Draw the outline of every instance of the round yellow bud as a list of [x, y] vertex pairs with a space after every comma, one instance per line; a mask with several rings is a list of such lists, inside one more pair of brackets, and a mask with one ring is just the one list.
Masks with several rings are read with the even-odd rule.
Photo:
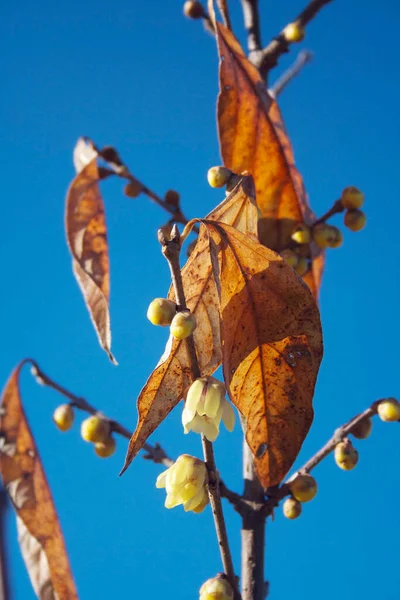
[[183, 311], [177, 313], [172, 320], [170, 327], [170, 332], [176, 339], [181, 340], [186, 338], [193, 333], [196, 327], [196, 319], [194, 315], [188, 311]]
[[358, 209], [363, 205], [364, 201], [364, 194], [357, 188], [353, 186], [349, 186], [343, 190], [341, 198], [341, 202], [344, 208], [349, 209]]
[[58, 406], [55, 410], [53, 414], [53, 420], [59, 430], [64, 431], [68, 431], [72, 427], [74, 420], [74, 410], [70, 404], [65, 404]]
[[294, 268], [298, 275], [303, 276], [309, 271], [309, 263], [307, 259], [303, 256], [299, 256], [297, 264]]
[[201, 587], [199, 593], [199, 600], [233, 600], [233, 596], [234, 596], [232, 588], [227, 579], [223, 575], [219, 575], [215, 577], [206, 581]]
[[295, 479], [289, 482], [289, 488], [294, 498], [300, 502], [307, 502], [313, 499], [317, 492], [317, 484], [315, 479], [311, 475], [307, 474], [298, 474]]
[[291, 250], [289, 249], [284, 249], [280, 254], [287, 264], [293, 268], [295, 268], [297, 265], [299, 258], [297, 254]]
[[108, 422], [94, 414], [83, 421], [81, 425], [81, 435], [84, 440], [88, 442], [96, 443], [100, 443], [104, 442], [109, 435], [110, 426]]
[[299, 244], [308, 244], [311, 240], [311, 233], [309, 228], [307, 225], [303, 223], [296, 226], [291, 236], [292, 240]]
[[333, 227], [325, 223], [317, 223], [313, 228], [312, 232], [314, 240], [318, 247], [324, 249], [330, 246], [330, 245], [335, 239], [336, 234]]
[[172, 206], [177, 207], [179, 206], [180, 200], [180, 195], [177, 191], [173, 190], [168, 190], [166, 193], [164, 198], [167, 203]]
[[394, 422], [400, 420], [400, 404], [397, 400], [393, 398], [388, 398], [390, 399], [383, 400], [378, 404], [377, 411], [379, 416], [382, 421], [387, 422]]
[[346, 439], [346, 440], [337, 444], [334, 451], [334, 456], [336, 464], [343, 470], [351, 470], [355, 467], [358, 462], [359, 455], [357, 450], [353, 446], [350, 440]]
[[189, 0], [184, 3], [183, 10], [185, 16], [189, 18], [196, 19], [202, 18], [205, 15], [203, 6], [199, 1]]
[[99, 443], [95, 443], [94, 447], [96, 455], [102, 458], [106, 458], [111, 456], [115, 453], [116, 447], [116, 441], [112, 436], [108, 436], [104, 441]]
[[287, 498], [283, 505], [283, 513], [286, 518], [291, 519], [297, 519], [300, 515], [302, 511], [302, 506], [300, 502], [294, 498]]
[[343, 235], [341, 231], [337, 228], [338, 227], [330, 226], [332, 238], [331, 236], [328, 241], [328, 246], [331, 248], [337, 248], [342, 246], [343, 242]]
[[153, 325], [164, 326], [170, 325], [176, 313], [176, 304], [168, 299], [160, 298], [155, 298], [150, 304], [147, 311], [147, 317]]
[[287, 25], [283, 31], [284, 36], [287, 42], [292, 43], [296, 43], [300, 42], [304, 39], [305, 35], [305, 30], [298, 22], [294, 22]]
[[134, 179], [134, 180], [129, 181], [126, 185], [124, 189], [124, 192], [127, 197], [135, 198], [139, 196], [141, 194], [142, 190], [142, 186], [139, 181], [138, 181]]
[[354, 210], [350, 210], [346, 212], [344, 219], [344, 223], [350, 230], [355, 232], [361, 230], [365, 227], [366, 221], [366, 215], [360, 210], [356, 209]]
[[371, 432], [372, 428], [372, 420], [369, 418], [365, 418], [352, 428], [351, 433], [356, 439], [364, 439], [368, 438]]
[[226, 185], [232, 175], [232, 171], [226, 167], [220, 166], [216, 166], [209, 169], [207, 175], [207, 179], [210, 186], [214, 188], [220, 188]]

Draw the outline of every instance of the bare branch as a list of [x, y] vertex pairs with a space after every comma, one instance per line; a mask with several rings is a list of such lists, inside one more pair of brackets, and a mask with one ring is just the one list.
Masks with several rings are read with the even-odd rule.
[[[84, 398], [77, 396], [65, 388], [54, 381], [43, 372], [36, 361], [32, 359], [26, 359], [32, 366], [31, 372], [39, 384], [50, 387], [68, 399], [73, 406], [83, 411], [93, 415], [97, 415], [109, 422], [111, 431], [116, 433], [129, 440], [133, 434], [118, 422], [107, 417], [96, 408], [88, 403]], [[153, 446], [145, 442], [143, 449], [147, 454], [143, 457], [156, 463], [164, 464], [167, 468], [173, 464], [173, 460], [169, 458], [159, 444]]]
[[258, 0], [241, 0], [244, 19], [244, 24], [248, 35], [247, 42], [250, 59], [255, 58], [254, 55], [260, 51], [262, 47], [259, 17]]
[[[232, 587], [235, 591], [235, 596], [239, 597], [233, 563], [229, 545], [227, 531], [222, 506], [220, 488], [219, 476], [217, 471], [212, 443], [202, 436], [202, 442], [204, 458], [208, 470], [209, 478], [208, 490], [210, 503], [212, 510], [217, 537], [224, 571]], [[172, 282], [174, 289], [176, 302], [182, 310], [186, 308], [186, 301], [181, 272], [179, 259], [180, 253], [180, 235], [177, 227], [174, 226], [171, 236], [171, 240], [166, 240], [160, 231], [159, 235], [159, 239], [162, 246], [162, 252], [167, 260], [170, 269]], [[197, 358], [194, 340], [191, 334], [185, 341], [188, 353], [192, 378], [195, 379], [201, 376]]]
[[345, 439], [351, 433], [353, 429], [363, 421], [372, 417], [377, 413], [377, 407], [382, 400], [377, 400], [369, 408], [354, 417], [348, 422], [337, 429], [325, 445], [313, 456], [288, 480], [278, 488], [273, 490], [267, 490], [268, 498], [265, 504], [265, 512], [266, 516], [272, 515], [274, 509], [285, 496], [290, 495], [289, 482], [299, 473], [309, 473], [325, 458], [334, 450], [337, 444]]
[[[280, 56], [289, 51], [290, 43], [286, 40], [283, 29], [278, 36], [270, 42], [268, 46], [253, 60], [254, 64], [258, 67], [262, 76], [267, 77], [269, 72], [277, 63]], [[331, 2], [333, 0], [312, 0], [308, 5], [293, 21], [301, 27], [305, 27], [325, 5]]]
[[270, 94], [275, 98], [279, 95], [288, 84], [300, 73], [304, 66], [312, 60], [313, 54], [307, 50], [302, 50], [298, 55], [294, 62], [283, 74], [275, 83], [269, 90]]

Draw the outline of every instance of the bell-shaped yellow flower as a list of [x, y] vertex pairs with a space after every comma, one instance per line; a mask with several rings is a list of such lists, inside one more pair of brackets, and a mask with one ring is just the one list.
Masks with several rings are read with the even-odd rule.
[[228, 431], [232, 431], [235, 423], [235, 414], [232, 406], [229, 401], [225, 398], [226, 389], [223, 383], [212, 377], [203, 377], [195, 380], [190, 387], [187, 394], [185, 405], [182, 415], [182, 423], [184, 427], [184, 433], [188, 433], [191, 430], [197, 433], [204, 434], [209, 441], [215, 441], [219, 433], [219, 428], [221, 419]]
[[208, 478], [206, 466], [204, 462], [190, 455], [185, 454], [180, 456], [172, 466], [158, 476], [156, 483], [156, 488], [166, 488], [167, 496], [165, 503], [165, 508], [171, 508], [183, 504], [184, 510], [198, 513], [202, 512], [209, 501], [206, 487]]

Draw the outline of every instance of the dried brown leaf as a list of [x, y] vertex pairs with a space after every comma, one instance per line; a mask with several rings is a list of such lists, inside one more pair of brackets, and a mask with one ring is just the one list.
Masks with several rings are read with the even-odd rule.
[[[276, 101], [268, 94], [263, 80], [255, 66], [247, 59], [239, 43], [230, 31], [220, 24], [216, 23], [218, 47], [220, 58], [220, 92], [218, 100], [218, 125], [221, 154], [225, 165], [233, 171], [240, 173], [246, 170], [254, 177], [257, 202], [260, 212], [258, 234], [261, 243], [279, 253], [291, 244], [291, 234], [295, 225], [302, 222], [309, 224], [316, 220], [310, 208], [302, 179], [294, 163], [293, 151]], [[312, 261], [312, 270], [303, 278], [317, 298], [321, 281], [324, 259], [324, 253], [313, 243], [310, 249]]]
[[71, 184], [67, 194], [66, 203], [66, 226], [67, 242], [73, 258], [73, 270], [80, 287], [99, 340], [101, 346], [106, 352], [113, 363], [117, 364], [111, 352], [111, 337], [109, 307], [109, 262], [104, 205], [99, 188], [99, 183], [102, 178], [109, 175], [110, 171], [101, 170], [97, 164], [96, 158], [93, 158], [77, 175]]
[[[204, 227], [194, 249], [182, 271], [182, 275], [187, 305], [196, 316], [197, 326], [194, 335], [200, 371], [203, 376], [212, 374], [221, 363], [222, 355], [220, 336], [220, 324], [218, 294], [216, 289], [210, 257], [208, 236]], [[141, 392], [137, 402], [139, 417], [138, 424], [130, 442], [123, 471], [127, 468], [150, 435], [184, 396], [192, 380], [187, 352], [186, 342], [176, 340], [170, 337], [163, 355]], [[223, 202], [207, 216], [235, 226], [249, 236], [255, 238], [257, 231], [257, 209], [255, 203], [253, 179], [246, 175]], [[174, 293], [170, 289], [169, 298], [174, 300]]]
[[220, 292], [221, 327], [224, 377], [232, 401], [247, 422], [246, 439], [254, 455], [257, 472], [262, 485], [267, 488], [282, 481], [298, 454], [313, 419], [312, 401], [316, 379], [322, 355], [322, 334], [318, 308], [309, 289], [289, 266], [274, 252], [228, 225], [205, 220], [204, 222], [210, 237], [210, 249], [217, 287]]
[[18, 380], [23, 361], [13, 372], [4, 389], [1, 401], [0, 426], [0, 474], [17, 515], [18, 538], [23, 556], [34, 591], [40, 600], [77, 600], [78, 596], [73, 579], [61, 529], [48, 484], [33, 437], [22, 406]]

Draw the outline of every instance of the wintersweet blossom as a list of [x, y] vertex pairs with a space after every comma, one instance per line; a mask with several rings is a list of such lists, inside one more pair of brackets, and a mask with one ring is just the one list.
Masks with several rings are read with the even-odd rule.
[[188, 391], [182, 415], [182, 423], [184, 427], [184, 433], [188, 433], [191, 430], [197, 433], [204, 434], [209, 441], [215, 441], [219, 433], [219, 427], [222, 420], [227, 430], [232, 432], [235, 421], [235, 414], [232, 406], [229, 401], [225, 398], [226, 389], [223, 383], [212, 377], [205, 377], [194, 380]]
[[232, 588], [227, 579], [220, 575], [208, 580], [201, 586], [199, 594], [199, 600], [232, 600], [234, 595]]
[[165, 488], [167, 493], [165, 504], [165, 508], [171, 508], [183, 504], [184, 510], [198, 513], [202, 512], [209, 501], [207, 489], [207, 481], [208, 479], [206, 466], [203, 461], [187, 454], [182, 454], [172, 466], [158, 476], [156, 483], [156, 488]]

